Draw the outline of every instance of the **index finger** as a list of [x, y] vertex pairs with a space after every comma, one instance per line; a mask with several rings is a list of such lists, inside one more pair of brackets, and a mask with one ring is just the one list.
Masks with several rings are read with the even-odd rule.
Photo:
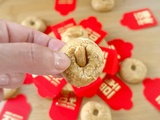
[[34, 43], [48, 47], [52, 48], [54, 50], [59, 50], [59, 48], [60, 48], [65, 44], [62, 41], [58, 40], [47, 35], [41, 32], [28, 28], [24, 26], [22, 26], [18, 24], [5, 21], [1, 20], [0, 21], [0, 41], [1, 43], [18, 42], [27, 42]]

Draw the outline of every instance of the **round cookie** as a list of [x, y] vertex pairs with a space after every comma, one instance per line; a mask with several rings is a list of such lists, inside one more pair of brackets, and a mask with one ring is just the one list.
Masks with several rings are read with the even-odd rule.
[[46, 26], [44, 22], [44, 21], [37, 17], [29, 17], [27, 18], [21, 22], [21, 25], [34, 29], [39, 31], [44, 32], [46, 30]]
[[3, 99], [8, 99], [12, 97], [17, 91], [19, 89], [10, 89], [4, 88], [3, 91], [4, 91], [4, 95]]
[[67, 42], [73, 39], [81, 37], [88, 38], [88, 34], [86, 30], [80, 26], [73, 26], [69, 28], [65, 31], [65, 32], [61, 34], [61, 39], [63, 42]]
[[147, 71], [147, 69], [145, 65], [140, 61], [136, 59], [130, 58], [125, 59], [121, 64], [120, 69], [120, 75], [122, 79], [129, 83], [137, 83], [143, 81], [144, 77], [145, 78]]
[[62, 74], [66, 79], [69, 83], [77, 87], [87, 86], [88, 85], [97, 79], [97, 77], [101, 74], [104, 67], [104, 55], [102, 51], [96, 43], [91, 40], [87, 38], [76, 38], [76, 39], [69, 41], [61, 50], [61, 52], [65, 53], [71, 60], [71, 64], [68, 69], [63, 72]]
[[92, 0], [91, 3], [91, 4], [94, 10], [95, 9], [97, 11], [101, 12], [105, 12], [110, 10], [114, 7], [115, 3], [115, 1], [113, 0]]
[[83, 105], [81, 111], [80, 116], [81, 120], [111, 120], [112, 118], [111, 119], [111, 114], [109, 109], [106, 105], [105, 107], [104, 105], [94, 101], [89, 101]]

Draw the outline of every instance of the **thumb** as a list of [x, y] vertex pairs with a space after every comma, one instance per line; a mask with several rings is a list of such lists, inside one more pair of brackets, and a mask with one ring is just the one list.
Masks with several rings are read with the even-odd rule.
[[57, 75], [59, 74], [68, 68], [70, 64], [70, 60], [65, 54], [58, 52], [56, 52], [47, 47], [46, 47], [32, 43], [2, 43], [4, 44], [0, 44], [0, 74], [7, 73], [24, 73], [26, 72], [39, 75]]

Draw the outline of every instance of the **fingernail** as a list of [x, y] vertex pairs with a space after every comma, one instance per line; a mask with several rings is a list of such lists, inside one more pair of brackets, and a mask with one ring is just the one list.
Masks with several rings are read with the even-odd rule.
[[68, 56], [63, 53], [58, 52], [54, 52], [54, 56], [55, 60], [54, 63], [54, 67], [58, 72], [59, 70], [59, 74], [60, 73], [67, 69], [69, 66], [71, 62], [69, 58], [67, 57]]
[[7, 85], [9, 84], [9, 76], [7, 75], [0, 75], [0, 85], [4, 85], [2, 86]]
[[52, 49], [54, 51], [58, 51], [66, 44], [60, 40], [56, 39], [54, 39], [50, 40], [50, 42], [48, 43], [48, 47]]

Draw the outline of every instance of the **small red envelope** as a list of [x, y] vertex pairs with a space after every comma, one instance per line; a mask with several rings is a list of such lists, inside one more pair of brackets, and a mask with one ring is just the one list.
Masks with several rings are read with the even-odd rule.
[[76, 0], [55, 0], [55, 11], [56, 9], [59, 13], [60, 12], [61, 15], [66, 15], [70, 12], [73, 11], [76, 7]]
[[101, 25], [102, 26], [100, 22], [99, 23], [95, 17], [90, 17], [86, 20], [84, 20], [80, 22], [80, 24], [84, 29], [85, 27], [85, 29], [88, 33], [90, 39], [94, 41], [98, 44], [102, 41], [107, 34], [108, 33], [104, 31], [101, 29]]
[[36, 77], [33, 81], [38, 90], [39, 95], [43, 97], [51, 98], [55, 98], [61, 91], [62, 89], [66, 84], [67, 83], [65, 79], [61, 78], [56, 78], [52, 76], [40, 76]]
[[147, 9], [142, 9], [130, 12], [124, 14], [122, 19], [121, 22], [122, 25], [125, 26], [129, 27], [131, 29], [136, 30], [144, 28], [153, 27], [151, 26], [156, 26], [158, 24], [150, 9], [146, 8]]
[[118, 58], [120, 62], [127, 58], [132, 56], [132, 51], [133, 47], [132, 43], [123, 41], [122, 39], [115, 39], [108, 42], [108, 43], [111, 48], [112, 49], [117, 51], [118, 57]]
[[160, 111], [160, 78], [150, 79], [151, 78], [147, 78], [143, 81], [144, 87], [145, 87], [143, 93], [144, 91], [144, 95], [149, 102], [156, 108]]
[[99, 89], [97, 95], [98, 93], [98, 96], [104, 100], [112, 109], [117, 110], [124, 109], [128, 110], [132, 108], [133, 104], [131, 100], [132, 96], [132, 92], [130, 88], [116, 76], [106, 76], [104, 79], [104, 80]]
[[62, 33], [68, 28], [72, 26], [76, 25], [76, 23], [74, 19], [72, 18], [70, 19], [69, 19], [60, 23], [57, 24], [53, 26], [51, 26], [51, 28], [55, 35], [57, 39], [61, 39], [61, 33]]
[[90, 85], [78, 88], [78, 87], [73, 86], [74, 91], [77, 96], [80, 97], [84, 97], [84, 96], [89, 98], [94, 96], [97, 92], [99, 88], [102, 83], [102, 79], [99, 77], [98, 76], [97, 80], [90, 84]]
[[79, 113], [82, 100], [82, 98], [77, 97], [73, 92], [63, 91], [62, 91], [60, 95], [54, 99], [53, 100], [49, 113], [51, 118], [53, 119], [51, 120], [77, 120], [78, 115]]
[[24, 95], [20, 94], [22, 95], [18, 95], [16, 98], [12, 98], [8, 100], [4, 103], [3, 107], [0, 113], [0, 120], [28, 120], [28, 116], [29, 116], [31, 110], [31, 106], [30, 105], [27, 101], [27, 99]]
[[100, 47], [102, 50], [104, 52], [106, 61], [105, 66], [103, 72], [107, 73], [108, 74], [112, 75], [116, 74], [116, 73], [119, 69], [119, 64], [117, 51], [115, 50], [103, 47]]

